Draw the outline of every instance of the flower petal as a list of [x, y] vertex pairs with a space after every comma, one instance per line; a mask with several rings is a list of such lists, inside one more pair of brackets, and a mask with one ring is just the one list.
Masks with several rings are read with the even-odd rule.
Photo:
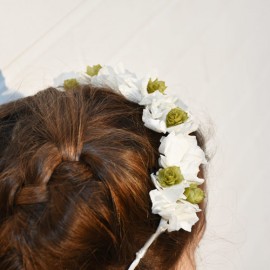
[[194, 181], [198, 181], [197, 175], [199, 171], [200, 164], [206, 164], [207, 162], [203, 150], [197, 145], [197, 141], [195, 136], [185, 135], [180, 133], [176, 135], [174, 131], [165, 137], [162, 137], [161, 142], [159, 149], [161, 155], [159, 159], [159, 164], [164, 168], [171, 166], [179, 166], [183, 175], [185, 180]]
[[64, 83], [65, 80], [72, 79], [77, 79], [78, 75], [79, 76], [77, 72], [73, 71], [69, 71], [71, 72], [64, 72], [60, 74], [60, 75], [53, 79], [54, 86], [55, 84], [56, 86], [57, 87], [62, 87]]
[[156, 189], [149, 192], [152, 203], [152, 212], [155, 214], [159, 214], [163, 219], [168, 220], [168, 230], [169, 232], [173, 231], [177, 231], [181, 229], [181, 228], [187, 231], [191, 231], [191, 227], [198, 221], [198, 216], [197, 218], [196, 212], [200, 211], [197, 205], [193, 205], [189, 203], [182, 200], [177, 200], [179, 197], [179, 192], [185, 189], [182, 185], [181, 190], [178, 186], [178, 192], [174, 185], [173, 189], [172, 187], [161, 190]]
[[150, 129], [160, 133], [166, 133], [166, 126], [165, 122], [158, 119], [153, 119], [153, 118], [148, 108], [144, 108], [146, 109], [143, 109], [143, 113], [142, 118], [143, 121], [145, 126]]
[[190, 232], [192, 227], [199, 219], [196, 214], [196, 209], [181, 203], [178, 203], [174, 213], [169, 220], [169, 224], [168, 229], [169, 232], [173, 231], [177, 231], [181, 229], [183, 229]]
[[142, 93], [145, 91], [144, 86], [146, 89], [146, 84], [145, 80], [137, 78], [136, 74], [132, 73], [124, 68], [124, 67], [121, 63], [114, 67], [109, 66], [105, 66], [100, 69], [99, 73], [91, 78], [91, 83], [96, 86], [108, 87], [118, 92], [119, 92], [129, 100], [133, 102], [139, 103], [142, 98]]

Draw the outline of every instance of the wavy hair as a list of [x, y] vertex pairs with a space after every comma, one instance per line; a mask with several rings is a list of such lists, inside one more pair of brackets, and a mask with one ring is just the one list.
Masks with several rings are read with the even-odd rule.
[[[41, 91], [34, 95], [4, 104], [0, 106], [0, 269], [11, 270], [67, 270], [90, 269], [97, 270], [108, 269], [121, 270], [127, 269], [138, 251], [155, 231], [159, 223], [160, 217], [151, 213], [151, 203], [148, 191], [154, 188], [149, 175], [158, 169], [159, 146], [161, 135], [145, 127], [142, 121], [142, 106], [129, 101], [122, 96], [108, 89], [95, 87], [90, 85], [83, 85], [67, 91], [61, 91], [51, 87]], [[200, 219], [194, 227], [191, 233], [183, 230], [163, 234], [153, 243], [136, 269], [174, 269], [182, 254], [194, 244], [199, 233], [205, 230], [204, 205], [200, 206], [204, 210], [198, 214]], [[204, 148], [204, 138], [197, 130], [193, 135], [197, 137], [199, 146]], [[204, 168], [200, 169], [200, 177], [204, 177]]]

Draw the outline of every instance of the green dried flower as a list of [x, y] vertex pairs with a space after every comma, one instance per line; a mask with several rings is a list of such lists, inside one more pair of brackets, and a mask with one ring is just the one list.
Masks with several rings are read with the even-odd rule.
[[166, 86], [164, 81], [158, 81], [158, 79], [155, 79], [153, 82], [151, 78], [150, 78], [148, 82], [147, 89], [148, 93], [150, 94], [158, 90], [159, 91], [163, 94], [164, 92], [167, 87], [168, 86]]
[[185, 111], [178, 107], [169, 111], [166, 118], [166, 126], [169, 127], [175, 126], [180, 124], [184, 122], [188, 119], [188, 115]]
[[178, 184], [184, 179], [183, 175], [181, 173], [180, 167], [175, 166], [171, 166], [164, 169], [159, 170], [157, 177], [158, 177], [158, 180], [161, 185], [161, 186], [166, 187]]
[[96, 64], [98, 65], [94, 65], [91, 67], [92, 66], [87, 66], [86, 71], [86, 72], [89, 76], [93, 76], [97, 75], [99, 71], [102, 67], [100, 64]]
[[72, 79], [68, 79], [64, 80], [64, 89], [67, 90], [68, 90], [78, 87], [79, 85], [78, 81], [74, 78], [70, 78]]
[[191, 184], [190, 187], [186, 188], [184, 194], [187, 198], [186, 200], [190, 202], [190, 203], [197, 204], [201, 202], [202, 202], [205, 197], [205, 195], [204, 191], [200, 188], [197, 187], [197, 184]]

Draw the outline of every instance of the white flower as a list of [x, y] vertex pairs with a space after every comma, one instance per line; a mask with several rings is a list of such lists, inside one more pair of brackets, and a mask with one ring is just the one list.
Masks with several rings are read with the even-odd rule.
[[169, 111], [178, 106], [175, 104], [178, 98], [162, 94], [158, 91], [155, 91], [154, 93], [144, 96], [139, 105], [143, 105], [147, 107], [143, 110], [143, 115], [142, 119], [146, 127], [160, 133], [162, 132], [165, 133], [167, 132], [166, 121], [166, 116]]
[[[170, 132], [174, 131], [177, 133], [189, 134], [194, 131], [198, 129], [198, 123], [190, 113], [186, 105], [180, 100], [177, 97], [160, 93], [159, 91], [155, 91], [154, 93], [146, 95], [143, 97], [139, 104], [146, 106], [143, 112], [143, 121], [145, 126], [157, 132], [162, 133]], [[173, 109], [178, 107], [187, 112], [189, 118], [183, 123], [167, 128], [166, 123], [166, 118], [168, 113]]]
[[181, 168], [181, 172], [185, 180], [190, 181], [196, 182], [200, 184], [205, 180], [197, 177], [199, 170], [200, 164], [206, 164], [207, 162], [205, 155], [202, 149], [197, 145], [197, 141], [195, 136], [185, 135], [180, 133], [176, 134], [173, 130], [168, 136], [161, 138], [161, 143], [159, 148], [159, 152], [161, 153], [159, 161], [160, 165], [164, 168], [171, 166], [178, 166]]
[[78, 83], [82, 85], [85, 84], [90, 84], [91, 82], [91, 76], [90, 76], [84, 72], [79, 72], [71, 71], [69, 72], [65, 72], [60, 74], [60, 75], [53, 79], [54, 83], [55, 86], [56, 84], [56, 87], [61, 87], [64, 85], [64, 81], [70, 79], [76, 79]]
[[78, 76], [79, 78], [79, 73], [78, 73], [74, 71], [69, 71], [71, 72], [65, 72], [60, 74], [60, 75], [53, 79], [53, 82], [56, 87], [64, 86], [63, 85], [65, 80], [69, 79], [73, 79], [74, 77], [76, 80]]
[[143, 113], [142, 118], [143, 121], [145, 126], [150, 129], [157, 132], [162, 133], [166, 133], [166, 124], [164, 120], [158, 119], [154, 119], [151, 113], [148, 108], [144, 108], [146, 109], [143, 109]]
[[168, 221], [168, 230], [169, 232], [173, 231], [177, 231], [181, 229], [181, 228], [185, 230], [190, 232], [193, 225], [198, 221], [198, 216], [197, 218], [196, 212], [200, 211], [198, 205], [190, 203], [184, 200], [186, 198], [184, 194], [185, 186], [183, 182], [181, 184], [166, 188], [158, 190], [159, 189], [151, 190], [149, 193], [152, 203], [152, 213], [160, 215], [164, 219]]
[[81, 83], [79, 84], [90, 84], [92, 79], [91, 75], [90, 77], [86, 72], [82, 72], [78, 75], [80, 76], [76, 79]]
[[183, 123], [167, 128], [167, 130], [169, 133], [173, 131], [176, 133], [186, 134], [187, 135], [197, 130], [199, 125], [198, 121], [196, 120], [192, 114], [188, 111], [186, 111], [188, 115], [188, 119]]
[[116, 67], [104, 66], [99, 70], [98, 74], [92, 77], [86, 74], [84, 77], [87, 78], [87, 75], [91, 81], [91, 84], [101, 87], [108, 87], [118, 92], [119, 92], [129, 100], [136, 103], [140, 102], [142, 98], [142, 93], [146, 91], [147, 83], [146, 79], [138, 79], [136, 74], [132, 73], [124, 68], [122, 64], [118, 64]]
[[146, 89], [146, 92], [143, 93], [143, 96], [140, 102], [139, 103], [140, 105], [149, 106], [150, 106], [154, 103], [152, 102], [160, 104], [163, 102], [171, 104], [176, 102], [178, 98], [173, 96], [168, 96], [170, 95], [163, 94], [159, 91], [155, 91], [155, 92], [149, 94]]

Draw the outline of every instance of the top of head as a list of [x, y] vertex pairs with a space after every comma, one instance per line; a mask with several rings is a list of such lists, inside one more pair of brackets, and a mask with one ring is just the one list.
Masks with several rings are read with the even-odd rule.
[[[142, 106], [128, 100], [119, 94], [105, 88], [83, 85], [68, 91], [60, 91], [52, 87], [39, 92], [35, 95], [5, 104], [0, 107], [0, 172], [0, 269], [87, 269], [125, 269], [132, 261], [136, 252], [155, 230], [161, 217], [152, 214], [149, 191], [154, 188], [149, 175], [158, 169], [158, 148], [161, 135], [145, 127], [142, 121]], [[168, 269], [174, 265], [196, 232], [191, 233], [180, 231], [162, 235], [151, 247], [140, 265], [144, 269]], [[199, 144], [203, 145], [198, 133], [194, 132], [198, 139]], [[175, 248], [175, 252], [168, 252], [169, 248]], [[181, 239], [181, 248], [178, 247]]]

